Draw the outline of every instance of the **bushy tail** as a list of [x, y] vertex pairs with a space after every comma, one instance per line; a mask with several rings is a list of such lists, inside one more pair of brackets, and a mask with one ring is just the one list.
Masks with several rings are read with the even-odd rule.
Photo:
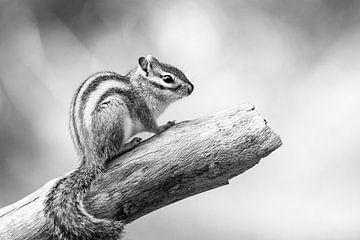
[[99, 239], [114, 240], [119, 240], [123, 229], [123, 224], [118, 221], [114, 221], [103, 219], [98, 219], [87, 213], [82, 204], [83, 198], [97, 174], [97, 170], [93, 170], [90, 174], [89, 170], [82, 167], [79, 168], [65, 177], [59, 180], [50, 192], [47, 197], [45, 209], [45, 214], [48, 219], [50, 226], [50, 231], [52, 232], [54, 239], [65, 240], [95, 240]]

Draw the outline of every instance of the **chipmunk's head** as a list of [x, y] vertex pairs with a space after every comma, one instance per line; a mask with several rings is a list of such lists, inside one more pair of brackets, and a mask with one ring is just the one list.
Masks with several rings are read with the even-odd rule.
[[194, 88], [193, 84], [190, 82], [182, 71], [168, 64], [162, 63], [152, 56], [148, 55], [147, 57], [140, 57], [138, 61], [138, 71], [142, 76], [142, 78], [146, 80], [148, 84], [152, 86], [156, 92], [163, 96], [173, 100], [181, 98], [187, 96], [191, 94]]

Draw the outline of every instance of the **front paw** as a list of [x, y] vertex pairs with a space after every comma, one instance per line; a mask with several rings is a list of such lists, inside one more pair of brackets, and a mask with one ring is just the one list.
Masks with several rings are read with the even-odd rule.
[[138, 137], [134, 137], [131, 141], [131, 145], [132, 143], [134, 147], [135, 146], [141, 143], [142, 139], [143, 138]]
[[168, 121], [166, 125], [165, 124], [166, 129], [171, 127], [175, 125], [175, 120], [171, 121]]
[[169, 121], [164, 125], [163, 125], [159, 128], [159, 132], [162, 132], [175, 125], [175, 120], [173, 121]]

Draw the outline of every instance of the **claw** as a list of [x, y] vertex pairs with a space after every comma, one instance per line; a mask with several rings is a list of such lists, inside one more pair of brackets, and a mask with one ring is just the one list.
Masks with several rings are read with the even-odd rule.
[[142, 138], [138, 137], [134, 137], [131, 141], [132, 143], [136, 143], [139, 144], [142, 140]]
[[175, 125], [175, 121], [169, 121], [164, 125], [159, 127], [158, 133], [162, 132]]
[[171, 121], [168, 121], [166, 125], [170, 127], [175, 125], [175, 120]]

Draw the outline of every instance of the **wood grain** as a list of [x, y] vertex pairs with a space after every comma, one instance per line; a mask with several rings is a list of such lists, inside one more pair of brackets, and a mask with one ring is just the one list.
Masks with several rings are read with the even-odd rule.
[[[120, 220], [129, 223], [146, 214], [177, 201], [220, 186], [228, 184], [228, 180], [255, 166], [260, 160], [282, 145], [280, 137], [268, 127], [265, 120], [257, 113], [252, 105], [246, 104], [216, 114], [189, 121], [179, 123], [164, 132], [145, 141], [131, 151], [124, 154], [110, 162], [106, 170], [95, 182], [84, 200], [85, 209], [96, 217]], [[54, 179], [35, 192], [21, 200], [9, 206], [0, 209], [0, 239], [8, 240], [27, 239], [47, 239], [49, 231], [43, 213], [44, 202], [45, 196], [56, 181]]]

